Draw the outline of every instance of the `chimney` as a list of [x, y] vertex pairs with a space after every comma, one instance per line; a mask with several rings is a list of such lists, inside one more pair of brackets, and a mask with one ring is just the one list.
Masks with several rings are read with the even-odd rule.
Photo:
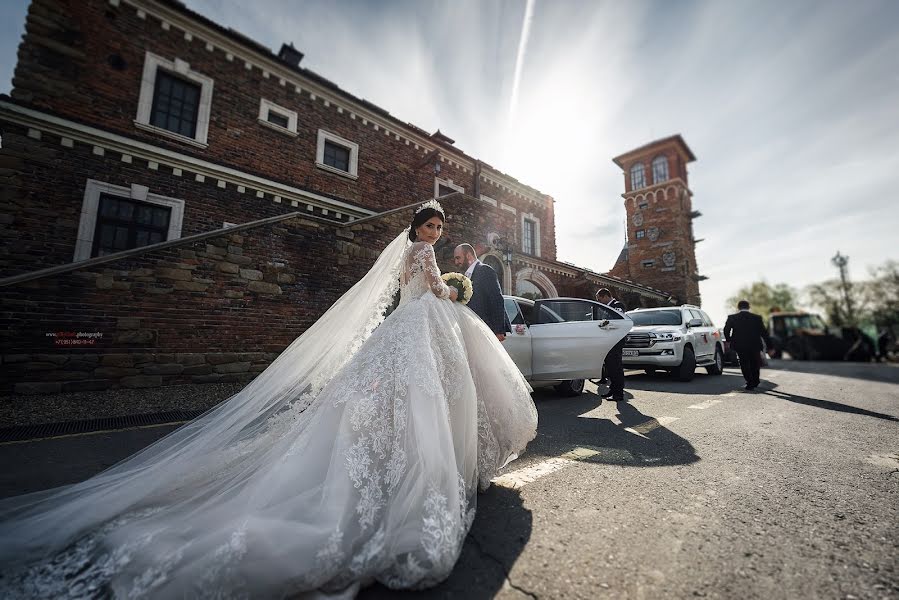
[[454, 145], [456, 141], [443, 134], [439, 129], [431, 135], [431, 139], [445, 143], [449, 145]]
[[278, 54], [279, 59], [293, 67], [298, 67], [304, 55], [304, 54], [295, 49], [292, 43], [290, 44], [283, 44]]

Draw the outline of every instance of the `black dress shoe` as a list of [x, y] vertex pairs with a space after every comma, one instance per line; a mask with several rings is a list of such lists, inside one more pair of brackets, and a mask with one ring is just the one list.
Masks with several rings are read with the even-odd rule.
[[609, 392], [601, 395], [600, 398], [604, 400], [613, 400], [614, 398], [613, 394]]
[[748, 383], [745, 387], [745, 390], [750, 391], [752, 391], [758, 386], [754, 385], [748, 385]]

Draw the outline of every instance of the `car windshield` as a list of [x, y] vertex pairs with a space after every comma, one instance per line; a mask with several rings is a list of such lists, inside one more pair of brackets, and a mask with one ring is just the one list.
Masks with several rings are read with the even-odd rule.
[[681, 311], [678, 309], [670, 310], [646, 311], [636, 311], [627, 313], [629, 317], [633, 320], [635, 326], [673, 325], [682, 325]]
[[783, 318], [784, 324], [787, 330], [792, 331], [798, 329], [825, 330], [826, 327], [821, 318], [815, 314], [804, 315], [788, 316]]

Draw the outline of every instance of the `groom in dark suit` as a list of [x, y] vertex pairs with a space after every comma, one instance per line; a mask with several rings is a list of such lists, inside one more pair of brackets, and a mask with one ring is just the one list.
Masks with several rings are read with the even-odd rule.
[[479, 316], [496, 335], [500, 342], [504, 341], [506, 333], [512, 330], [504, 306], [504, 301], [496, 272], [490, 266], [479, 261], [476, 252], [470, 244], [464, 243], [456, 247], [454, 251], [454, 264], [472, 281], [473, 293], [467, 305]]
[[762, 342], [763, 338], [769, 349], [771, 345], [771, 340], [762, 320], [761, 316], [750, 312], [750, 305], [748, 301], [742, 299], [737, 305], [739, 312], [728, 316], [724, 328], [725, 339], [729, 341], [736, 351], [738, 355], [741, 368], [746, 384], [745, 389], [752, 391], [760, 384], [761, 353], [763, 349]]

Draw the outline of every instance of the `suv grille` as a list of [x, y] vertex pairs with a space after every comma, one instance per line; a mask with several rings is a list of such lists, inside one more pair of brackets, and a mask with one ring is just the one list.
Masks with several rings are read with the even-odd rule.
[[654, 340], [651, 339], [648, 333], [631, 333], [626, 336], [624, 346], [630, 348], [648, 348], [652, 346]]

